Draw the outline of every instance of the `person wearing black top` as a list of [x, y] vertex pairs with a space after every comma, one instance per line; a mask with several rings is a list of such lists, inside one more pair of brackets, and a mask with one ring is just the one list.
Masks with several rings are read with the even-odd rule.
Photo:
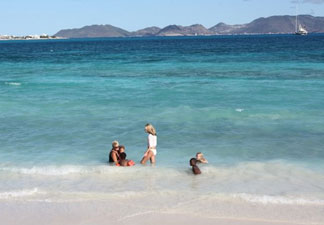
[[119, 145], [118, 141], [113, 141], [112, 144], [112, 148], [109, 154], [109, 163], [115, 163], [116, 166], [118, 164], [120, 159], [119, 152]]
[[190, 166], [192, 166], [192, 170], [193, 174], [197, 175], [200, 174], [201, 174], [201, 172], [199, 168], [196, 164], [198, 160], [195, 158], [191, 158], [190, 161]]

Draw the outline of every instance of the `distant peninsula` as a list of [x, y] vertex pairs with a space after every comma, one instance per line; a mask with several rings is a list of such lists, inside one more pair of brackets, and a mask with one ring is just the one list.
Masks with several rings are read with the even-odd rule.
[[50, 36], [46, 34], [41, 34], [43, 35], [31, 35], [23, 36], [7, 35], [0, 35], [0, 40], [40, 40], [57, 39], [64, 39], [63, 37], [51, 36]]
[[[195, 24], [190, 26], [170, 25], [163, 28], [155, 27], [149, 27], [132, 32], [110, 25], [93, 25], [80, 28], [60, 30], [53, 36], [67, 38], [89, 38], [112, 37], [138, 37], [171, 36], [197, 36], [220, 35], [233, 35], [256, 34], [285, 34], [294, 33], [296, 28], [296, 16], [273, 16], [265, 18], [259, 18], [247, 24], [230, 25], [223, 23], [219, 23], [213, 27], [207, 28], [199, 24]], [[316, 17], [309, 15], [299, 15], [298, 20], [301, 25], [307, 29], [309, 33], [324, 33], [324, 17]]]

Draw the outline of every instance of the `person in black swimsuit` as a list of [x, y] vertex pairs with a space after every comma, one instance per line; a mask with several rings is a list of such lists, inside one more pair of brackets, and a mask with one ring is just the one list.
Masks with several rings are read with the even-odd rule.
[[200, 174], [201, 174], [201, 172], [199, 168], [196, 164], [197, 163], [197, 159], [195, 158], [191, 158], [190, 161], [190, 166], [192, 166], [192, 170], [193, 174], [197, 175]]
[[109, 154], [109, 163], [114, 163], [115, 165], [119, 164], [120, 157], [119, 154], [119, 145], [118, 141], [113, 141], [112, 144], [112, 148]]

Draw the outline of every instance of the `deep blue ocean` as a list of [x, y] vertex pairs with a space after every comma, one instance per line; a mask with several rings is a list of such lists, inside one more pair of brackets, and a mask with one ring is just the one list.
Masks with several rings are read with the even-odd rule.
[[[85, 39], [26, 41], [0, 41], [0, 171], [5, 182], [0, 189], [6, 191], [23, 186], [16, 180], [8, 180], [8, 172], [28, 176], [65, 174], [98, 168], [102, 171], [117, 170], [106, 164], [112, 141], [117, 140], [125, 146], [128, 157], [138, 164], [146, 148], [147, 135], [144, 131], [145, 123], [152, 123], [156, 128], [158, 136], [158, 150], [156, 170], [187, 171], [189, 158], [202, 151], [210, 163], [201, 170], [214, 178], [222, 171], [230, 176], [241, 170], [241, 177], [253, 171], [253, 176], [246, 179], [254, 182], [257, 175], [261, 177], [266, 173], [278, 175], [284, 173], [286, 178], [296, 176], [296, 180], [310, 185], [297, 191], [298, 195], [314, 193], [318, 196], [324, 196], [324, 80], [324, 35], [295, 36], [291, 35], [237, 36], [138, 38]], [[293, 182], [280, 185], [273, 193], [291, 192], [297, 183]], [[243, 193], [258, 192], [244, 185]], [[43, 187], [39, 180], [28, 187]], [[151, 170], [136, 164], [137, 170]], [[162, 188], [164, 184], [156, 184], [155, 188]], [[223, 190], [229, 190], [230, 183]]]

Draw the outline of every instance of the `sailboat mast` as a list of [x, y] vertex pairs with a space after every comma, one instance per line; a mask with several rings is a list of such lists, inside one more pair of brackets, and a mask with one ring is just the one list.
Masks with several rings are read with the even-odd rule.
[[298, 2], [296, 5], [296, 19], [295, 30], [297, 33], [298, 29]]

